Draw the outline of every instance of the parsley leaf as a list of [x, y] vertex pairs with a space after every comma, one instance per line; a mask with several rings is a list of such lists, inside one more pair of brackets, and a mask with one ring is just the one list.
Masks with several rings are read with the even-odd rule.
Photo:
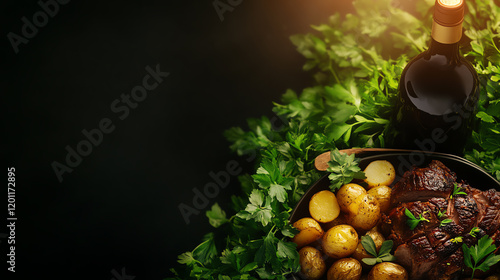
[[193, 256], [192, 252], [186, 252], [178, 256], [178, 262], [181, 264], [185, 264], [190, 265], [195, 263], [196, 261]]
[[265, 226], [271, 221], [272, 215], [272, 209], [270, 199], [272, 198], [268, 197], [264, 198], [264, 194], [260, 191], [255, 188], [250, 195], [249, 199], [250, 203], [247, 206], [244, 211], [237, 214], [238, 217], [246, 219], [246, 220], [253, 219], [258, 222]]
[[338, 149], [336, 149], [331, 151], [331, 159], [328, 163], [329, 167], [328, 166], [327, 171], [332, 173], [328, 176], [332, 183], [330, 189], [333, 191], [350, 182], [354, 179], [366, 179], [364, 173], [358, 165], [360, 159], [356, 159], [354, 154], [348, 155], [344, 153], [340, 153]]
[[375, 257], [377, 257], [377, 252], [375, 244], [373, 240], [370, 235], [366, 235], [361, 237], [361, 243], [363, 247], [366, 251], [369, 254]]
[[276, 262], [277, 246], [278, 241], [279, 241], [272, 232], [269, 232], [264, 238], [262, 244], [258, 250], [257, 251], [254, 259], [256, 263], [260, 265], [264, 265], [267, 262], [272, 262], [270, 261]]
[[361, 236], [361, 243], [366, 252], [375, 258], [363, 258], [362, 261], [369, 265], [375, 265], [376, 263], [380, 263], [385, 261], [389, 262], [397, 259], [390, 253], [393, 247], [393, 240], [387, 240], [383, 242], [378, 253], [377, 254], [376, 246], [371, 236], [367, 235]]
[[418, 224], [422, 221], [430, 222], [429, 221], [429, 220], [422, 216], [427, 212], [420, 214], [418, 218], [415, 217], [411, 211], [406, 208], [405, 209], [405, 215], [406, 215], [408, 219], [406, 221], [407, 225], [409, 226], [411, 230], [415, 229]]
[[209, 233], [204, 236], [204, 242], [203, 242], [195, 248], [192, 252], [192, 257], [196, 260], [203, 264], [205, 264], [211, 262], [215, 257], [217, 253], [217, 250], [215, 246], [214, 234], [213, 233]]
[[218, 204], [219, 203], [215, 203], [211, 208], [212, 209], [206, 212], [206, 216], [209, 218], [209, 222], [213, 227], [217, 228], [223, 224], [227, 223], [229, 221], [226, 217], [226, 213], [222, 210]]
[[[475, 246], [468, 247], [464, 244], [462, 244], [462, 249], [464, 253], [464, 261], [467, 267], [472, 268], [472, 275], [471, 279], [473, 279], [475, 271], [478, 269], [485, 272], [492, 266], [500, 261], [500, 255], [491, 254], [496, 250], [496, 245], [493, 245], [493, 240], [488, 236], [486, 235], [481, 238]], [[472, 256], [472, 261], [470, 260]]]

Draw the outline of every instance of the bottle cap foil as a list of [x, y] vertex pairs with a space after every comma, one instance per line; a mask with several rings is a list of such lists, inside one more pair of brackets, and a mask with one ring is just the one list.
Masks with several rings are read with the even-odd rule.
[[464, 0], [436, 0], [434, 11], [434, 21], [443, 26], [455, 26], [463, 22], [465, 6]]

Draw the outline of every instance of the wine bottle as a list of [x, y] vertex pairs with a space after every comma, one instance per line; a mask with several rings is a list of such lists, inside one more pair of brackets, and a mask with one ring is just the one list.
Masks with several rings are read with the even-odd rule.
[[411, 60], [404, 69], [401, 76], [394, 120], [395, 135], [394, 147], [450, 153], [461, 155], [467, 139], [471, 134], [477, 108], [477, 102], [479, 94], [477, 74], [472, 66], [459, 52], [459, 42], [462, 36], [462, 24], [464, 16], [464, 0], [436, 0], [434, 11], [430, 45], [428, 49]]

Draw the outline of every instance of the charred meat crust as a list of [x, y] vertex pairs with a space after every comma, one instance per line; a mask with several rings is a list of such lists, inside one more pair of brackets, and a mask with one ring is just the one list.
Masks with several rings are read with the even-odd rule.
[[[380, 229], [388, 238], [393, 240], [396, 249], [394, 253], [398, 260], [410, 273], [410, 279], [458, 279], [463, 276], [464, 267], [463, 254], [461, 247], [463, 242], [469, 247], [484, 235], [489, 235], [498, 247], [500, 243], [500, 192], [494, 189], [483, 191], [472, 187], [465, 182], [458, 182], [455, 174], [439, 161], [432, 161], [426, 168], [413, 168], [405, 173], [403, 177], [392, 189], [391, 200], [392, 209], [387, 213], [382, 215]], [[407, 223], [408, 218], [405, 214], [406, 208], [416, 217], [422, 216], [427, 220], [421, 221], [412, 231]], [[465, 194], [456, 194], [452, 196], [455, 184]], [[472, 236], [470, 232], [474, 227], [478, 227]], [[495, 266], [493, 270], [498, 270], [500, 266]]]
[[447, 168], [444, 164], [434, 159], [427, 168], [415, 168], [409, 171], [405, 172], [402, 179], [394, 185], [391, 195], [391, 203], [394, 205], [400, 202], [416, 201], [417, 200], [424, 201], [435, 197], [448, 198], [453, 189], [453, 186], [456, 181], [456, 175]]
[[401, 261], [401, 263], [405, 268], [409, 269], [410, 279], [419, 279], [423, 278], [434, 265], [436, 265], [439, 260], [439, 258], [434, 251], [425, 236], [421, 236], [399, 246], [396, 250], [394, 254], [397, 259]]

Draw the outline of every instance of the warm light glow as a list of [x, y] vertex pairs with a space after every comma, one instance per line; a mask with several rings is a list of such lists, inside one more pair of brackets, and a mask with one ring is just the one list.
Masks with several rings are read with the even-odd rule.
[[461, 5], [463, 1], [464, 0], [437, 0], [445, 7], [456, 7]]

